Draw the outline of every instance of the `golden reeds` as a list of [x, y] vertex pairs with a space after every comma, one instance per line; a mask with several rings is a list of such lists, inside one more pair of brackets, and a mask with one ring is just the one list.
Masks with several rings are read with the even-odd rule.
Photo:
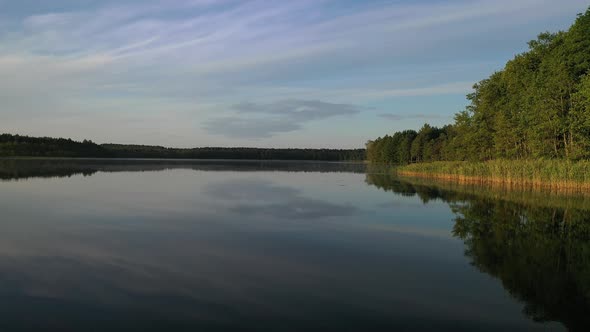
[[482, 162], [437, 162], [413, 164], [397, 168], [396, 172], [401, 175], [434, 178], [444, 180], [450, 180], [462, 183], [466, 183], [498, 185], [512, 187], [527, 187], [543, 189], [548, 189], [552, 191], [590, 191], [590, 161], [546, 160], [493, 160]]

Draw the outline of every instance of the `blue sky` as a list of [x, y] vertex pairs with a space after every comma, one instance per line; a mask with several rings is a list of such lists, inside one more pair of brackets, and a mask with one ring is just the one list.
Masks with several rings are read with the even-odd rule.
[[354, 148], [362, 146], [369, 139], [406, 128], [418, 129], [424, 122], [441, 125], [452, 121], [452, 115], [466, 106], [465, 95], [474, 83], [501, 68], [505, 62], [526, 49], [526, 43], [540, 32], [566, 29], [590, 4], [587, 0], [393, 0], [300, 0], [294, 1], [180, 0], [0, 0], [0, 131], [40, 136], [56, 136], [107, 142], [153, 144], [180, 147], [211, 146], [310, 147]]

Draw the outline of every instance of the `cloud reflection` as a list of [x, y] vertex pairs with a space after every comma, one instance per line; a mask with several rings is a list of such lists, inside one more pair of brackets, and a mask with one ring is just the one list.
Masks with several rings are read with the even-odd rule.
[[350, 216], [358, 213], [359, 209], [349, 204], [337, 204], [315, 199], [304, 197], [300, 191], [294, 188], [274, 185], [272, 182], [261, 180], [237, 180], [211, 184], [207, 191], [211, 195], [229, 202], [233, 202], [233, 206], [230, 206], [229, 210], [237, 214], [249, 216], [258, 216], [271, 218], [292, 219], [317, 219], [331, 217], [337, 217]]

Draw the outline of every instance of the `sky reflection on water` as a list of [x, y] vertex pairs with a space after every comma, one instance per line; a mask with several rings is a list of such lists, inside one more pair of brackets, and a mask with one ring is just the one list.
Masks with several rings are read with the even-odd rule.
[[[505, 330], [562, 329], [560, 323], [536, 323], [522, 311], [526, 299], [507, 292], [497, 274], [471, 265], [473, 257], [464, 253], [471, 248], [456, 231], [457, 212], [446, 196], [434, 193], [428, 203], [390, 178], [377, 183], [359, 167], [328, 165], [323, 173], [319, 165], [285, 166], [235, 164], [224, 162], [165, 165], [142, 162], [93, 165], [89, 162], [49, 165], [33, 171], [35, 160], [8, 164], [0, 161], [1, 174], [23, 173], [21, 180], [0, 182], [0, 208], [3, 213], [0, 230], [0, 307], [3, 313], [0, 327], [4, 330], [50, 329], [69, 330], [196, 330], [300, 330], [381, 331], [396, 329], [425, 330]], [[573, 312], [567, 326], [573, 331], [581, 319]]]

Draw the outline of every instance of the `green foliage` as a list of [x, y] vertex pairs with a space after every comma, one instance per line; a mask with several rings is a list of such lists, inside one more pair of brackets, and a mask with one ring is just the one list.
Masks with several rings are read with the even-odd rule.
[[568, 31], [555, 33], [541, 33], [537, 39], [529, 42], [529, 50], [508, 62], [504, 69], [495, 73], [474, 85], [474, 92], [466, 96], [470, 103], [466, 109], [456, 115], [454, 124], [440, 128], [425, 125], [410, 144], [411, 148], [411, 160], [394, 158], [402, 148], [394, 138], [398, 133], [371, 141], [367, 146], [367, 157], [369, 161], [402, 164], [443, 160], [459, 160], [482, 161], [494, 159], [562, 159], [577, 160], [590, 158], [590, 77], [590, 9], [580, 16]]

